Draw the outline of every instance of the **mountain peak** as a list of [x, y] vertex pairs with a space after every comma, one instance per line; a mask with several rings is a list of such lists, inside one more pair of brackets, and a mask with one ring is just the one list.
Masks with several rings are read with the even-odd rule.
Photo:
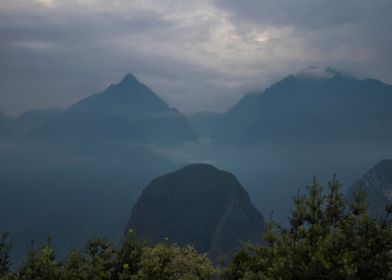
[[[91, 138], [91, 135], [105, 135], [109, 133], [114, 135], [127, 135], [125, 140], [120, 137], [115, 138], [119, 141], [137, 144], [178, 144], [187, 141], [193, 141], [195, 136], [186, 119], [181, 113], [176, 110], [171, 108], [150, 89], [144, 84], [140, 82], [131, 74], [127, 74], [119, 83], [110, 85], [105, 91], [90, 96], [76, 103], [64, 112], [59, 115], [55, 120], [45, 124], [32, 133], [39, 138], [48, 138], [48, 135], [52, 135], [54, 141], [60, 143], [65, 143], [71, 139], [79, 139], [77, 140], [71, 140], [77, 144]], [[112, 131], [116, 128], [116, 134]], [[129, 131], [124, 134], [124, 130]], [[83, 131], [79, 128], [84, 127]]]
[[328, 79], [332, 78], [336, 76], [342, 76], [343, 74], [339, 71], [330, 67], [310, 66], [300, 71], [300, 73], [296, 75], [299, 78], [323, 79]]
[[140, 83], [134, 75], [130, 73], [127, 73], [123, 78], [121, 82], [120, 83], [120, 84], [124, 83], [128, 84], [129, 83]]
[[140, 89], [141, 87], [145, 87], [145, 85], [140, 82], [133, 74], [129, 73], [127, 74], [126, 74], [120, 82], [116, 84], [111, 84], [105, 91], [113, 92], [126, 90], [135, 89], [135, 88]]

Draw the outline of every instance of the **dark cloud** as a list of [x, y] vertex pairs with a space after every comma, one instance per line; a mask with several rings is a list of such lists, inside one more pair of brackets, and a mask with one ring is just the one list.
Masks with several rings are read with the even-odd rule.
[[309, 65], [328, 65], [348, 71], [363, 77], [368, 76], [380, 78], [387, 82], [392, 82], [390, 50], [392, 46], [392, 35], [389, 31], [392, 21], [389, 12], [392, 7], [391, 1], [312, 1], [298, 0], [236, 1], [232, 0], [196, 1], [144, 1], [62, 0], [20, 1], [4, 0], [0, 6], [0, 110], [8, 114], [17, 114], [32, 108], [65, 107], [85, 96], [101, 91], [109, 84], [120, 80], [125, 73], [132, 72], [159, 94], [171, 105], [185, 111], [210, 110], [225, 110], [237, 101], [243, 93], [253, 89], [265, 87], [282, 76], [299, 70]]
[[320, 63], [348, 69], [356, 74], [363, 76], [372, 76], [380, 78], [388, 82], [392, 82], [392, 77], [389, 73], [392, 66], [392, 56], [389, 51], [392, 46], [392, 34], [390, 30], [392, 23], [390, 12], [392, 8], [392, 2], [387, 0], [366, 1], [362, 0], [351, 0], [345, 1], [333, 0], [329, 1], [319, 0], [312, 1], [306, 0], [291, 1], [287, 0], [247, 0], [243, 1], [227, 0], [216, 0], [216, 4], [230, 13], [233, 21], [240, 25], [248, 26], [250, 22], [260, 25], [275, 26], [290, 26], [293, 30], [293, 35], [302, 40], [306, 49], [311, 51], [315, 51], [318, 58], [310, 59]]

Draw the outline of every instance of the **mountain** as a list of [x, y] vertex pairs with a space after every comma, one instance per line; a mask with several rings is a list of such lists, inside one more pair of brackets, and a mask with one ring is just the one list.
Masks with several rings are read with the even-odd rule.
[[1, 215], [0, 224], [0, 232], [11, 232], [13, 241], [12, 260], [14, 264], [20, 263], [25, 255], [27, 245], [33, 240], [38, 244], [45, 241], [50, 233], [53, 238], [53, 244], [57, 257], [62, 258], [72, 248], [82, 249], [86, 240], [98, 236], [104, 236], [112, 240], [119, 240], [129, 217], [129, 212], [139, 196], [143, 187], [153, 178], [176, 168], [164, 158], [141, 147], [137, 148], [122, 149], [120, 153], [113, 150], [100, 154], [91, 149], [89, 154], [69, 153], [52, 146], [35, 145], [24, 143], [0, 145], [0, 211]]
[[369, 205], [369, 211], [376, 216], [380, 216], [385, 214], [385, 207], [387, 203], [392, 202], [392, 160], [382, 160], [363, 175], [362, 178], [355, 182], [348, 191], [348, 198], [352, 197], [353, 193], [361, 188], [365, 192], [367, 201]]
[[13, 263], [19, 263], [25, 252], [26, 245], [32, 239], [39, 243], [46, 239], [49, 233], [54, 237], [53, 245], [58, 256], [62, 257], [71, 247], [80, 248], [87, 239], [100, 234], [114, 240], [120, 239], [125, 225], [129, 217], [129, 210], [140, 194], [142, 187], [153, 178], [174, 169], [174, 165], [144, 144], [155, 144], [170, 145], [192, 140], [196, 138], [185, 117], [175, 109], [171, 108], [144, 85], [139, 82], [131, 75], [126, 75], [119, 84], [109, 86], [105, 91], [82, 100], [63, 112], [53, 111], [30, 111], [14, 119], [0, 117], [0, 135], [3, 130], [9, 135], [18, 136], [19, 142], [12, 138], [8, 141], [0, 141], [0, 212], [4, 214], [4, 218], [0, 220], [0, 232], [7, 231], [12, 232], [13, 240]]
[[222, 254], [229, 255], [241, 245], [241, 241], [261, 242], [261, 236], [265, 227], [263, 217], [257, 209], [253, 206], [248, 194], [235, 177], [228, 172], [220, 170], [210, 165], [204, 164], [192, 164], [172, 173], [161, 176], [151, 181], [143, 191], [132, 212], [127, 228], [135, 231], [136, 235], [153, 243], [163, 242], [167, 237], [169, 241], [180, 245], [191, 244], [201, 252], [206, 252], [214, 258]]
[[10, 133], [11, 134], [10, 130], [11, 120], [5, 116], [0, 112], [0, 138], [9, 137]]
[[50, 109], [46, 110], [31, 110], [21, 114], [18, 118], [15, 119], [15, 124], [17, 132], [19, 135], [23, 135], [40, 126], [44, 123], [52, 119], [58, 115], [63, 111], [59, 110], [53, 109]]
[[62, 111], [52, 109], [54, 110], [33, 110], [26, 112], [22, 114], [16, 118], [10, 118], [3, 116], [5, 115], [0, 114], [0, 137], [15, 138], [15, 137], [19, 138], [24, 136], [28, 134], [32, 130], [40, 126], [47, 121], [53, 118]]
[[392, 139], [392, 86], [375, 79], [357, 79], [328, 68], [314, 76], [306, 72], [298, 75], [291, 75], [276, 83], [262, 92], [244, 96], [237, 105], [224, 114], [214, 130], [214, 138], [220, 143], [239, 144], [281, 143], [299, 143], [303, 144], [314, 143], [318, 144], [327, 143], [389, 143]]
[[192, 141], [196, 138], [185, 117], [176, 109], [170, 107], [145, 85], [141, 83], [131, 74], [127, 74], [120, 83], [108, 87], [105, 91], [86, 98], [73, 105], [67, 110], [55, 118], [45, 123], [31, 133], [31, 137], [37, 140], [58, 144], [74, 145], [87, 144], [99, 141], [121, 143], [146, 144], [162, 144], [166, 145], [179, 144], [188, 141]]

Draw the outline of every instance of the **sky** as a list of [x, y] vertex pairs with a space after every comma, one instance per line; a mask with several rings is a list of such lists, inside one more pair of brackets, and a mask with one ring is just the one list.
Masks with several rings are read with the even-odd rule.
[[155, 92], [170, 105], [184, 112], [211, 111], [223, 112], [235, 104], [246, 93], [261, 90], [289, 74], [296, 73], [309, 66], [329, 66], [362, 78], [371, 77], [392, 84], [392, 1], [386, 0], [212, 0], [0, 0], [0, 112], [13, 116], [32, 109], [66, 108], [75, 102], [92, 94], [103, 91], [109, 84], [119, 82], [126, 73], [132, 73]]

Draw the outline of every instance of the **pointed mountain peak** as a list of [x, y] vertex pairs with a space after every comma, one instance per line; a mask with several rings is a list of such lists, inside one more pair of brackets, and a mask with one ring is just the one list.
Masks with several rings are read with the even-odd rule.
[[[104, 91], [109, 92], [114, 92], [119, 93], [128, 94], [131, 92], [146, 91], [147, 87], [136, 78], [133, 74], [129, 73], [127, 73], [120, 82], [115, 84], [112, 84]], [[150, 91], [149, 88], [148, 91]]]
[[113, 84], [113, 83], [109, 85], [109, 86], [106, 90], [106, 91], [110, 91], [115, 89], [118, 88], [128, 88], [130, 87], [143, 85], [133, 74], [129, 73], [125, 75], [120, 82]]
[[121, 84], [126, 83], [124, 84], [129, 84], [140, 83], [134, 75], [130, 73], [126, 74], [120, 83]]

